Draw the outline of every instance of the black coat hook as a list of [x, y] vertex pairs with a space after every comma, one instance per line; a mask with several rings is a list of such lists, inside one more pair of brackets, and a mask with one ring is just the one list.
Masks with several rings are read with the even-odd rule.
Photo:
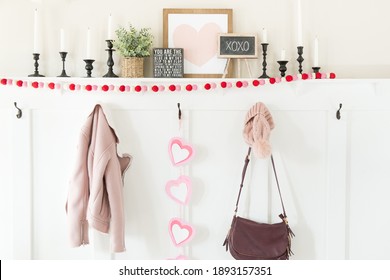
[[178, 119], [181, 120], [182, 114], [180, 107], [180, 103], [177, 103], [178, 109]]
[[14, 102], [14, 105], [15, 107], [18, 111], [16, 115], [16, 116], [19, 120], [22, 116], [22, 110], [21, 109], [17, 107], [17, 102]]
[[341, 115], [340, 111], [342, 107], [342, 105], [340, 102], [339, 107], [339, 108], [336, 113], [336, 117], [339, 121], [341, 119]]

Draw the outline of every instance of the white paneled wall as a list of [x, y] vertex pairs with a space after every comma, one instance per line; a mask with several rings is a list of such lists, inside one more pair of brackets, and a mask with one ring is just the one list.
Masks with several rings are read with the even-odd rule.
[[[317, 80], [268, 85], [258, 88], [236, 89], [172, 93], [118, 93], [53, 91], [46, 89], [19, 88], [15, 86], [0, 86], [0, 121], [2, 125], [0, 172], [1, 177], [0, 218], [3, 223], [0, 233], [0, 259], [167, 259], [183, 253], [192, 259], [231, 259], [222, 244], [230, 224], [247, 147], [242, 137], [243, 121], [247, 110], [257, 101], [265, 102], [272, 113], [276, 126], [270, 137], [288, 217], [296, 236], [293, 240], [294, 259], [388, 259], [389, 244], [383, 243], [390, 229], [388, 198], [390, 194], [390, 108], [390, 80]], [[69, 178], [72, 171], [78, 134], [90, 108], [97, 103], [105, 103], [111, 108], [121, 141], [120, 151], [132, 154], [135, 160], [125, 176], [126, 253], [112, 255], [109, 250], [108, 237], [94, 231], [90, 231], [91, 245], [74, 249], [68, 247], [66, 232], [65, 205]], [[277, 221], [280, 207], [273, 175], [268, 161], [251, 159], [239, 213], [260, 221]], [[177, 105], [179, 101], [183, 112], [183, 136], [196, 148], [196, 157], [183, 171], [192, 178], [193, 190], [192, 198], [188, 206], [180, 207], [168, 198], [164, 190], [165, 183], [180, 172], [170, 164], [167, 149], [169, 139], [177, 134]], [[176, 248], [171, 242], [168, 231], [168, 222], [173, 217], [180, 217], [191, 223], [197, 232], [194, 238], [185, 248]], [[23, 117], [19, 120], [15, 116], [14, 100], [23, 109]], [[343, 104], [340, 121], [335, 118], [339, 103]], [[137, 81], [148, 85], [155, 83], [151, 78]], [[90, 83], [102, 84], [104, 79], [90, 79]], [[117, 84], [129, 82], [118, 78], [111, 82]], [[84, 83], [84, 79], [72, 79], [73, 82]], [[203, 83], [201, 79], [190, 82]]]

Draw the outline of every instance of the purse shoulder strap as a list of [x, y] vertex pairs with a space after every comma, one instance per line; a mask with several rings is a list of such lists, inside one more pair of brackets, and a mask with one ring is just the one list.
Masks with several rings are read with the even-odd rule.
[[[239, 202], [240, 199], [243, 186], [248, 165], [250, 160], [251, 148], [250, 146], [247, 153], [247, 154], [245, 158], [245, 161], [242, 173], [241, 181], [235, 209], [234, 214], [235, 217], [237, 215]], [[274, 161], [272, 154], [271, 155], [271, 160], [272, 166], [274, 173], [275, 178], [282, 207], [284, 218], [288, 218], [287, 217], [283, 201], [280, 188], [279, 182]]]

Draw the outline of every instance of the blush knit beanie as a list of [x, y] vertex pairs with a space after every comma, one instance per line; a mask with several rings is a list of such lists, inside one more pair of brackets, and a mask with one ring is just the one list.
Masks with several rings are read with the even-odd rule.
[[252, 106], [247, 113], [245, 119], [245, 124], [243, 134], [245, 142], [253, 149], [255, 155], [259, 158], [265, 158], [271, 155], [271, 146], [269, 142], [270, 132], [274, 128], [274, 124], [272, 116], [267, 107], [263, 103], [259, 102]]

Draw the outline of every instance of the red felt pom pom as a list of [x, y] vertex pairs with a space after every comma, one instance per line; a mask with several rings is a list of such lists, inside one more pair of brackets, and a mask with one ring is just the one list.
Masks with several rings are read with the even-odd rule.
[[310, 77], [309, 76], [307, 73], [303, 73], [302, 75], [302, 79], [305, 80], [306, 80]]
[[239, 88], [240, 88], [244, 85], [243, 84], [241, 81], [237, 81], [236, 83], [236, 87]]
[[107, 91], [109, 90], [109, 86], [107, 85], [103, 85], [102, 88], [102, 90], [106, 92]]
[[139, 85], [138, 85], [134, 88], [136, 92], [140, 92], [142, 89], [143, 88]]
[[322, 74], [319, 72], [317, 73], [315, 73], [315, 78], [317, 79], [321, 79], [322, 78]]
[[335, 79], [336, 78], [336, 74], [334, 73], [330, 73], [329, 76], [330, 79]]
[[276, 83], [276, 79], [272, 77], [272, 78], [269, 79], [270, 84], [275, 84]]
[[122, 85], [119, 87], [119, 91], [124, 92], [126, 88], [124, 85]]
[[211, 84], [210, 83], [206, 83], [204, 86], [204, 87], [206, 90], [210, 90], [211, 88]]
[[158, 92], [159, 91], [159, 87], [155, 85], [153, 86], [152, 87], [152, 91], [154, 92]]
[[74, 91], [76, 86], [75, 85], [74, 83], [73, 83], [69, 85], [69, 89], [72, 91]]
[[170, 85], [169, 88], [170, 91], [175, 91], [176, 90], [176, 86], [174, 85]]
[[2, 85], [6, 85], [7, 83], [7, 79], [1, 79], [1, 83]]
[[92, 89], [92, 85], [86, 85], [85, 88], [87, 91], [91, 91]]
[[34, 88], [38, 88], [39, 87], [39, 83], [35, 81], [35, 82], [32, 83], [32, 87]]
[[251, 83], [254, 84], [252, 85], [256, 87], [260, 85], [260, 81], [259, 80], [255, 80]]
[[48, 86], [50, 89], [54, 89], [55, 87], [55, 83], [51, 82], [48, 84]]
[[222, 88], [226, 88], [227, 86], [227, 84], [224, 80], [222, 83], [221, 81], [221, 86]]
[[18, 87], [22, 87], [23, 85], [23, 81], [22, 80], [18, 80], [16, 83]]
[[293, 76], [289, 75], [286, 76], [286, 81], [289, 82], [293, 81]]
[[187, 92], [188, 91], [192, 91], [193, 87], [191, 84], [188, 84], [186, 87]]

